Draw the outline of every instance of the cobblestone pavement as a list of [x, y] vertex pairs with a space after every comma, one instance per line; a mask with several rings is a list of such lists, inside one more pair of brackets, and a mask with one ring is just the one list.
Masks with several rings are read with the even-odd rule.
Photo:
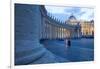
[[94, 43], [93, 39], [80, 39], [78, 40], [71, 40], [71, 47], [67, 47], [65, 46], [65, 42], [64, 41], [56, 40], [47, 40], [43, 42], [44, 46], [50, 51], [56, 55], [57, 55], [66, 59], [72, 62], [81, 61], [90, 61], [94, 60]]

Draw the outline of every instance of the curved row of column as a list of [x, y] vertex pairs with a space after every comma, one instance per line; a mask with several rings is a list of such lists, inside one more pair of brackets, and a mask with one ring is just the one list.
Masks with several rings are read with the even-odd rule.
[[[72, 29], [70, 29], [67, 27], [63, 27], [63, 26], [56, 23], [56, 25], [52, 20], [51, 22], [48, 18], [44, 17], [43, 18], [43, 22], [41, 24], [41, 30], [42, 28], [41, 33], [41, 39], [59, 39], [72, 38], [79, 38], [80, 36], [80, 28], [74, 29], [72, 26]], [[67, 25], [67, 24], [66, 23], [66, 25]]]
[[70, 37], [70, 33], [71, 35], [70, 30], [64, 28], [57, 25], [53, 25], [52, 22], [51, 24], [49, 20], [48, 22], [48, 20], [44, 18], [44, 22], [41, 24], [43, 24], [42, 27], [41, 38], [44, 39], [62, 39]]

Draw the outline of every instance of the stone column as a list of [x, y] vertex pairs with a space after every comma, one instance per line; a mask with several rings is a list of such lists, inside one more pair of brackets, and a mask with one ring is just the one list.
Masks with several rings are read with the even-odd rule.
[[57, 37], [56, 33], [57, 35], [56, 27], [55, 25], [55, 40]]
[[26, 64], [30, 63], [38, 58], [42, 56], [45, 51], [44, 47], [43, 49], [42, 47], [39, 43], [39, 38], [40, 40], [39, 35], [39, 28], [41, 20], [40, 15], [37, 14], [40, 14], [39, 9], [39, 7], [38, 6], [34, 6], [26, 5], [16, 4], [15, 7], [15, 63], [16, 65], [21, 64]]
[[30, 64], [46, 63], [59, 62], [55, 56], [55, 55], [48, 51], [45, 47], [40, 44], [40, 40], [39, 36], [40, 26], [41, 21], [40, 6], [38, 5], [31, 5], [19, 4], [15, 4], [15, 65], [19, 65]]
[[62, 37], [62, 28], [60, 28], [60, 40]]
[[57, 40], [58, 38], [58, 25], [57, 27]]
[[62, 38], [62, 27], [61, 29], [61, 40]]
[[52, 36], [54, 40], [54, 26], [52, 24]]
[[48, 39], [50, 39], [50, 24], [48, 24], [48, 29], [49, 33], [48, 31], [49, 35], [48, 33]]
[[57, 29], [58, 35], [57, 33], [58, 36], [58, 40], [59, 38], [59, 26]]
[[64, 38], [64, 28], [62, 28], [62, 38]]
[[54, 25], [54, 39], [56, 39], [56, 30]]
[[52, 39], [52, 28], [50, 23], [50, 39]]
[[60, 26], [58, 30], [59, 30], [59, 40], [60, 38]]

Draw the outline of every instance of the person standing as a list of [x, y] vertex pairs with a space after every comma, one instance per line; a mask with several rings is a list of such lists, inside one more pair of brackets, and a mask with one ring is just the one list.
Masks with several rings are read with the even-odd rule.
[[68, 39], [68, 43], [67, 44], [69, 48], [71, 45], [71, 41], [72, 40]]
[[71, 42], [70, 38], [65, 38], [65, 45], [66, 47], [70, 47], [71, 46]]

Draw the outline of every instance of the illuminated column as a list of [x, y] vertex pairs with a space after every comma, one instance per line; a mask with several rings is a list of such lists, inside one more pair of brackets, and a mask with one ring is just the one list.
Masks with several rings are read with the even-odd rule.
[[55, 25], [55, 37], [57, 40], [57, 27]]
[[48, 29], [48, 22], [47, 25], [47, 40], [48, 38], [48, 32], [49, 34]]
[[51, 25], [52, 27], [52, 40], [53, 38], [53, 25]]
[[46, 22], [46, 40], [48, 36], [48, 27], [47, 29], [48, 24]]
[[63, 28], [60, 28], [60, 40], [61, 38], [61, 29]]
[[59, 28], [59, 39], [60, 37], [60, 26]]
[[65, 37], [65, 27], [64, 29], [64, 39]]
[[64, 38], [64, 27], [63, 29], [63, 40]]
[[62, 38], [62, 27], [61, 29], [61, 40]]
[[63, 39], [64, 37], [64, 27], [63, 29]]
[[55, 35], [56, 31], [55, 33], [55, 25], [54, 28], [54, 40], [56, 36]]
[[58, 28], [58, 40], [59, 38], [59, 26]]
[[61, 30], [61, 37], [60, 37], [62, 40], [62, 27]]
[[60, 26], [59, 28], [59, 39], [60, 37]]
[[47, 29], [47, 22], [46, 24], [46, 30], [45, 28], [46, 32], [46, 40], [47, 38], [47, 32], [48, 34]]
[[55, 28], [55, 32], [54, 30], [55, 34], [55, 40], [56, 38], [56, 25]]
[[60, 28], [58, 26], [58, 38], [60, 38]]
[[57, 33], [56, 31], [57, 40], [58, 38], [58, 25], [56, 29]]
[[59, 34], [60, 36], [59, 30], [59, 26], [58, 29], [58, 40], [59, 38]]
[[59, 39], [60, 37], [61, 33], [60, 30], [60, 26], [59, 28]]
[[56, 40], [57, 38], [57, 25], [56, 27]]
[[52, 40], [54, 37], [54, 26], [52, 24]]
[[63, 27], [61, 30], [61, 37], [63, 40]]

